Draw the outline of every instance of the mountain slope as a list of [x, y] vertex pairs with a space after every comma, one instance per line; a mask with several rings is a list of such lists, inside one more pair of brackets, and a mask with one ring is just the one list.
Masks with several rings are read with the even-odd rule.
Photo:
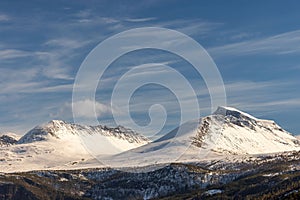
[[[296, 150], [300, 149], [300, 144], [297, 138], [296, 138], [286, 131], [284, 130], [272, 120], [266, 120], [258, 119], [248, 114], [233, 108], [227, 107], [219, 107], [213, 115], [202, 119], [202, 129], [205, 124], [208, 124], [208, 129], [199, 131], [194, 139], [196, 146], [206, 148], [208, 145], [214, 151], [222, 153], [241, 154], [259, 154], [280, 152]], [[218, 128], [219, 132], [210, 130]]]
[[[258, 119], [248, 114], [233, 108], [227, 107], [219, 107], [212, 115], [202, 118], [199, 122], [198, 120], [185, 123], [181, 126], [186, 131], [178, 135], [177, 132], [178, 128], [161, 138], [151, 143], [111, 157], [104, 161], [115, 167], [124, 162], [123, 166], [148, 165], [161, 163], [178, 162], [196, 162], [205, 160], [222, 159], [236, 155], [268, 154], [270, 153], [300, 150], [300, 144], [299, 140], [283, 129], [273, 121]], [[195, 127], [195, 123], [199, 124]]]
[[92, 156], [95, 154], [102, 154], [106, 155], [115, 154], [149, 143], [148, 139], [130, 130], [120, 126], [115, 128], [110, 128], [103, 126], [85, 126], [74, 124], [70, 124], [63, 121], [54, 120], [44, 125], [36, 127], [20, 138], [17, 144], [3, 147], [0, 148], [0, 171], [24, 171], [38, 169], [48, 169], [52, 168], [59, 169], [68, 169], [73, 167], [75, 168], [79, 165], [88, 165], [94, 159], [93, 164], [102, 165]]
[[104, 126], [98, 125], [100, 126], [85, 126], [77, 124], [71, 124], [63, 121], [57, 120], [52, 120], [46, 124], [41, 126], [36, 127], [27, 133], [19, 139], [18, 144], [22, 144], [52, 139], [54, 138], [59, 139], [75, 136], [87, 136], [85, 137], [99, 135], [107, 137], [111, 137], [117, 139], [123, 140], [129, 143], [135, 143], [139, 144], [140, 143], [144, 144], [149, 142], [149, 140], [141, 135], [131, 130], [121, 126], [115, 128], [111, 128]]

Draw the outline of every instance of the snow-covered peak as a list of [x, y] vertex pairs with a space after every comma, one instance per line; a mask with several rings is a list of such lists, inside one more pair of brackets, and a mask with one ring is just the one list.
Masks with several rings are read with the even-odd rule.
[[260, 119], [257, 118], [249, 114], [232, 107], [219, 106], [217, 110], [214, 112], [212, 116], [222, 116], [218, 118], [224, 123], [237, 125], [241, 127], [246, 127], [255, 130], [255, 127], [259, 127], [262, 128], [279, 130], [283, 131], [283, 129], [277, 124], [272, 120]]
[[53, 120], [43, 125], [37, 126], [24, 135], [18, 142], [20, 144], [24, 143], [28, 143], [52, 139], [63, 139], [61, 138], [67, 139], [74, 136], [79, 136], [100, 135], [108, 137], [119, 138], [117, 139], [125, 140], [130, 143], [146, 143], [151, 142], [147, 138], [137, 133], [130, 129], [120, 126], [113, 128], [108, 127], [99, 125], [100, 126], [88, 126], [76, 124], [68, 123], [64, 121], [60, 120]]
[[66, 134], [73, 134], [72, 130], [69, 124], [65, 123], [64, 121], [56, 120], [52, 120], [46, 124], [37, 126], [28, 132], [22, 137], [20, 139], [18, 142], [20, 144], [46, 140], [50, 138], [59, 138], [60, 135], [62, 135], [62, 132], [66, 132]]
[[235, 108], [222, 106], [219, 106], [217, 110], [212, 114], [216, 115], [231, 116], [233, 116], [237, 118], [247, 118], [253, 120], [257, 120], [255, 121], [259, 120], [253, 116], [249, 114], [239, 110]]
[[220, 107], [210, 116], [203, 118], [199, 126], [197, 134], [193, 142], [196, 146], [210, 148], [215, 152], [242, 154], [249, 154], [268, 153], [288, 151], [296, 150], [300, 149], [300, 142], [288, 132], [283, 129], [273, 121], [271, 120], [258, 119], [246, 113], [234, 108], [228, 107]]
[[[37, 126], [28, 132], [16, 143], [13, 141], [14, 145], [0, 145], [0, 157], [5, 157], [4, 162], [1, 162], [0, 171], [33, 170], [53, 168], [57, 169], [73, 167], [77, 168], [76, 165], [89, 165], [93, 162], [96, 166], [103, 165], [98, 163], [102, 161], [102, 156], [106, 157], [112, 155], [118, 154], [147, 144], [150, 142], [147, 138], [127, 128], [120, 126], [113, 128], [105, 126], [89, 126], [70, 123], [59, 120], [53, 120], [45, 124]], [[11, 138], [5, 137], [5, 141]]]

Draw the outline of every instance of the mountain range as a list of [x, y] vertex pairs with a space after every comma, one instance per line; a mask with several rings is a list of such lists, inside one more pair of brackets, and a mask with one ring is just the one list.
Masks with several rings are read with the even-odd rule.
[[58, 120], [54, 120], [42, 125], [35, 127], [20, 138], [17, 138], [11, 135], [2, 135], [0, 138], [0, 172], [12, 172], [38, 170], [63, 169], [74, 169], [104, 167], [112, 167], [116, 168], [131, 167], [138, 167], [178, 162], [179, 163], [197, 162], [206, 160], [231, 159], [236, 159], [240, 156], [268, 154], [281, 152], [296, 151], [300, 150], [300, 143], [298, 139], [283, 129], [273, 121], [269, 120], [258, 119], [246, 113], [234, 108], [226, 107], [219, 107], [212, 115], [184, 123], [179, 127], [155, 141], [151, 141], [142, 135], [122, 126], [111, 128], [104, 126], [90, 126], [73, 124]]

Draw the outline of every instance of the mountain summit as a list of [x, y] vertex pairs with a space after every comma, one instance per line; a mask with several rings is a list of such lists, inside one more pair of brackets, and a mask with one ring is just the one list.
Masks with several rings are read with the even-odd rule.
[[92, 137], [97, 135], [104, 136], [110, 138], [122, 140], [132, 144], [136, 143], [137, 144], [145, 144], [151, 142], [147, 138], [137, 133], [130, 129], [120, 126], [114, 128], [110, 128], [106, 126], [87, 126], [76, 124], [67, 123], [67, 122], [59, 120], [52, 120], [46, 124], [36, 127], [31, 130], [22, 137], [18, 142], [18, 144], [22, 144], [53, 139], [60, 139], [77, 136], [84, 137]]
[[258, 119], [249, 114], [239, 110], [235, 108], [222, 106], [219, 106], [217, 110], [212, 114], [214, 115], [218, 115], [229, 116], [233, 116], [237, 118], [247, 118], [249, 120], [258, 120]]
[[209, 146], [213, 151], [221, 153], [242, 154], [259, 154], [280, 152], [298, 150], [300, 149], [299, 140], [283, 129], [277, 124], [271, 120], [258, 119], [246, 113], [230, 107], [219, 107], [212, 115], [202, 119], [198, 129], [197, 136], [194, 138], [193, 143], [200, 148], [205, 148]]

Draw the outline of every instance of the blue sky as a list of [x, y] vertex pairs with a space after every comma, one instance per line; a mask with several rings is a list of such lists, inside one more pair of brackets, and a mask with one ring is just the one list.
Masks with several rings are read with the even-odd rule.
[[[0, 132], [12, 131], [22, 134], [38, 124], [44, 123], [52, 119], [60, 119], [72, 121], [71, 105], [72, 97], [72, 88], [76, 74], [83, 60], [97, 44], [112, 35], [129, 29], [148, 26], [170, 28], [184, 33], [193, 38], [203, 46], [214, 60], [223, 78], [227, 94], [227, 104], [250, 113], [258, 117], [272, 119], [294, 134], [300, 134], [300, 86], [300, 21], [299, 3], [295, 1], [184, 1], [53, 1], [5, 1], [0, 1], [0, 80], [1, 84], [0, 95]], [[210, 101], [204, 81], [199, 79], [186, 61], [168, 52], [150, 49], [130, 53], [118, 59], [110, 66], [98, 88], [96, 96], [97, 103], [96, 107], [99, 123], [113, 125], [110, 104], [110, 96], [114, 85], [120, 76], [133, 66], [141, 66], [147, 63], [167, 63], [186, 76], [196, 91], [203, 116], [209, 113]], [[147, 85], [137, 90], [130, 102], [133, 118], [139, 125], [146, 125], [149, 121], [148, 110], [151, 105], [159, 103], [164, 105], [168, 115], [165, 132], [175, 127], [179, 120], [178, 103], [173, 93], [157, 85]], [[77, 102], [79, 110], [91, 102], [87, 101]], [[82, 117], [90, 117], [83, 108]]]

